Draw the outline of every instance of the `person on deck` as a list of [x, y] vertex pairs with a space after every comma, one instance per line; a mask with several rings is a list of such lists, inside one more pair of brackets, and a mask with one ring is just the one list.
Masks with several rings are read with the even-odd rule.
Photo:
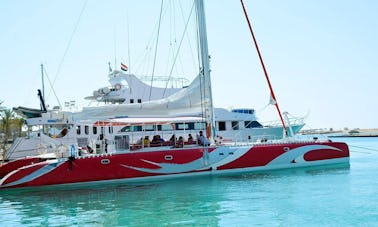
[[170, 139], [171, 140], [169, 140], [171, 145], [174, 146], [175, 146], [176, 140], [175, 134], [173, 134]]
[[144, 147], [149, 147], [150, 145], [149, 136], [145, 136], [143, 143], [144, 141]]
[[182, 136], [179, 136], [178, 141], [177, 139], [176, 147], [179, 148], [183, 148], [184, 144], [184, 140]]
[[202, 131], [199, 132], [198, 141], [199, 145], [205, 146], [209, 146], [210, 144], [209, 140], [204, 136]]
[[193, 141], [193, 138], [191, 134], [188, 134], [188, 140], [187, 140], [189, 144], [193, 143], [194, 139]]

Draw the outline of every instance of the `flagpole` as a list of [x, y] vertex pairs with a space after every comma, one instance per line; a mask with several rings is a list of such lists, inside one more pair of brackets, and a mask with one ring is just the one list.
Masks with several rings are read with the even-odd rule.
[[41, 65], [41, 71], [42, 85], [42, 94], [43, 98], [45, 98], [45, 94], [44, 83], [44, 75], [43, 70], [44, 72], [43, 67], [44, 67], [42, 63]]
[[255, 46], [261, 63], [266, 79], [270, 90], [271, 97], [273, 100], [280, 118], [284, 129], [284, 136], [287, 135], [287, 129], [277, 101], [275, 97], [273, 89], [269, 79], [268, 74], [263, 61], [260, 51], [258, 46], [257, 41], [254, 35], [251, 24], [244, 5], [243, 0], [241, 0], [242, 7], [248, 24], [249, 29], [251, 33], [254, 43]]

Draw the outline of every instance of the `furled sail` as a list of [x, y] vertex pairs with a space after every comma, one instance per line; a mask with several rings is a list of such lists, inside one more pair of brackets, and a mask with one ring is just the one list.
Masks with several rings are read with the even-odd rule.
[[118, 104], [95, 107], [86, 107], [80, 112], [72, 114], [75, 120], [98, 119], [103, 119], [125, 117], [157, 117], [194, 116], [202, 116], [202, 104], [209, 101], [201, 96], [201, 90], [200, 92], [201, 85], [200, 76], [197, 76], [189, 86], [166, 98], [139, 103]]

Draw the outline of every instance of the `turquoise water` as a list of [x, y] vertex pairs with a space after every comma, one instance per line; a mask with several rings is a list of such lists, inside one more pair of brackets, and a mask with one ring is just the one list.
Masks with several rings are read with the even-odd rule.
[[32, 190], [13, 190], [0, 192], [0, 220], [1, 226], [255, 226], [259, 225], [266, 226], [378, 226], [378, 138], [336, 138], [332, 140], [346, 142], [350, 145], [351, 153], [351, 167], [339, 167], [316, 169], [303, 169], [279, 171], [262, 174], [246, 174], [237, 176], [192, 178], [183, 180], [175, 180], [138, 185], [103, 185], [98, 187]]

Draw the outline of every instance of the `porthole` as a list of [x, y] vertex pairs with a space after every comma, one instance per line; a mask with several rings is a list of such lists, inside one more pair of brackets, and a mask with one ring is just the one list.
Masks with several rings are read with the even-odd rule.
[[110, 160], [108, 159], [103, 159], [100, 161], [102, 162], [100, 163], [105, 165], [110, 163]]
[[171, 155], [166, 155], [164, 156], [165, 160], [169, 160], [167, 161], [173, 160], [173, 156]]

